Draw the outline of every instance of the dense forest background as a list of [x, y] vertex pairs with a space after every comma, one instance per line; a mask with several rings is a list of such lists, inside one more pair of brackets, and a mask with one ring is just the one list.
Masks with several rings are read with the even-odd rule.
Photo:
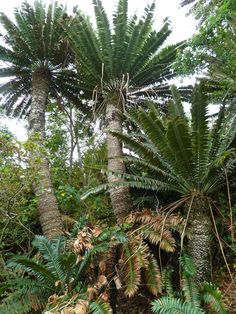
[[[155, 0], [145, 7], [141, 16], [128, 14], [128, 0], [119, 0], [110, 22], [101, 0], [92, 0], [96, 24], [77, 6], [70, 15], [64, 6], [57, 2], [46, 3], [36, 0], [33, 5], [23, 2], [14, 12], [14, 20], [1, 12], [0, 77], [0, 116], [17, 117], [27, 122], [28, 140], [22, 143], [5, 125], [0, 125], [0, 314], [42, 313], [57, 314], [158, 313], [163, 314], [236, 313], [236, 244], [235, 240], [236, 198], [235, 172], [236, 166], [236, 84], [236, 2], [232, 0], [184, 0], [179, 3], [181, 7], [187, 7], [198, 23], [197, 31], [191, 39], [171, 45], [166, 44], [172, 31], [170, 21], [165, 19], [160, 29], [154, 30]], [[197, 77], [195, 86], [178, 83], [190, 76]], [[208, 106], [213, 104], [217, 110], [213, 115]]]

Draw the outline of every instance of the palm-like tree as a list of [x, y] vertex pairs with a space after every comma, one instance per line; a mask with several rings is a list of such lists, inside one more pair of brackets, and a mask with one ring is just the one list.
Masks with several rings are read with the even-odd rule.
[[[0, 45], [0, 60], [5, 64], [0, 69], [0, 77], [8, 78], [0, 87], [0, 92], [2, 96], [2, 105], [8, 115], [28, 116], [29, 124], [29, 132], [32, 136], [37, 147], [31, 162], [35, 169], [34, 191], [38, 200], [38, 205], [40, 216], [40, 220], [43, 232], [46, 236], [51, 237], [55, 236], [61, 233], [62, 229], [62, 222], [53, 191], [48, 162], [43, 151], [43, 146], [45, 138], [45, 113], [48, 97], [58, 98], [60, 96], [64, 96], [69, 97], [74, 100], [76, 99], [76, 93], [75, 85], [76, 79], [72, 71], [68, 70], [72, 61], [67, 42], [63, 39], [61, 26], [58, 24], [58, 20], [65, 20], [67, 17], [65, 9], [56, 2], [49, 5], [47, 9], [41, 2], [37, 0], [32, 6], [25, 1], [20, 8], [15, 9], [15, 24], [3, 13], [0, 14], [0, 22], [3, 27], [5, 34], [1, 34], [3, 44]], [[41, 160], [38, 162], [33, 162], [37, 159]]]
[[[77, 11], [76, 16], [72, 23], [64, 26], [72, 48], [78, 60], [78, 78], [81, 89], [94, 95], [94, 99], [99, 101], [103, 104], [104, 114], [106, 124], [105, 133], [106, 131], [108, 155], [108, 182], [111, 184], [122, 179], [118, 178], [112, 174], [115, 171], [125, 172], [125, 166], [123, 162], [120, 158], [122, 155], [122, 143], [108, 131], [112, 131], [122, 132], [123, 113], [128, 97], [142, 94], [144, 96], [157, 94], [160, 95], [170, 92], [163, 86], [167, 79], [172, 78], [175, 74], [171, 69], [171, 65], [175, 59], [177, 48], [182, 44], [178, 44], [162, 48], [163, 44], [171, 33], [167, 20], [162, 28], [158, 31], [153, 30], [153, 17], [155, 6], [154, 2], [145, 8], [145, 12], [142, 18], [138, 19], [136, 15], [128, 18], [128, 0], [119, 0], [117, 9], [113, 16], [113, 27], [111, 28], [105, 11], [100, 0], [93, 0], [96, 22], [96, 29], [94, 29], [92, 24], [88, 18], [81, 12]], [[110, 195], [113, 209], [118, 219], [122, 219], [129, 211], [131, 206], [128, 187], [118, 187], [116, 188], [110, 188]]]
[[197, 269], [197, 278], [199, 282], [209, 279], [210, 267], [211, 238], [213, 231], [212, 221], [214, 221], [212, 200], [225, 182], [225, 175], [235, 169], [235, 159], [231, 158], [232, 150], [228, 148], [234, 138], [236, 130], [236, 121], [235, 108], [230, 110], [226, 114], [223, 106], [212, 128], [210, 127], [206, 101], [200, 86], [196, 86], [193, 95], [191, 113], [191, 121], [189, 122], [185, 114], [178, 94], [173, 90], [174, 101], [170, 101], [168, 117], [164, 116], [153, 107], [147, 112], [141, 109], [131, 114], [132, 120], [136, 122], [142, 132], [139, 137], [132, 134], [123, 134], [113, 133], [140, 157], [131, 156], [126, 158], [132, 162], [143, 166], [148, 175], [139, 177], [126, 174], [125, 177], [130, 181], [129, 185], [160, 191], [164, 190], [177, 192], [182, 198], [181, 204], [185, 203], [185, 211], [187, 218], [187, 227], [191, 238], [188, 245], [189, 252], [192, 257]]

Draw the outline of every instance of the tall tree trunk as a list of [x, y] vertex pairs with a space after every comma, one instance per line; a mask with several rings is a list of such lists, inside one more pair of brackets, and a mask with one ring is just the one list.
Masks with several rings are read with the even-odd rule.
[[37, 199], [37, 204], [39, 212], [39, 216], [43, 234], [49, 238], [52, 238], [61, 234], [63, 230], [63, 226], [60, 214], [58, 208], [52, 185], [48, 161], [45, 155], [44, 149], [45, 135], [45, 111], [48, 95], [50, 74], [47, 69], [39, 69], [32, 75], [32, 96], [31, 111], [29, 117], [29, 133], [33, 140], [36, 147], [31, 157], [31, 166], [33, 173], [34, 180], [33, 185], [35, 195]]
[[189, 219], [189, 224], [188, 231], [190, 235], [188, 246], [188, 251], [190, 256], [191, 256], [196, 267], [196, 280], [199, 284], [205, 281], [210, 281], [211, 277], [211, 258], [212, 236], [212, 223], [209, 214], [209, 209], [206, 208], [206, 202], [202, 199], [195, 199], [193, 205]]
[[[107, 140], [108, 162], [108, 183], [112, 184], [115, 182], [122, 182], [124, 179], [116, 176], [109, 172], [118, 172], [125, 173], [125, 167], [124, 163], [121, 159], [123, 155], [122, 144], [117, 138], [110, 134], [110, 131], [122, 132], [123, 108], [123, 104], [121, 98], [120, 91], [116, 91], [107, 95], [106, 104], [106, 132]], [[110, 195], [112, 206], [118, 222], [121, 222], [124, 218], [131, 210], [131, 202], [130, 195], [128, 187], [120, 186], [115, 187], [110, 187]]]

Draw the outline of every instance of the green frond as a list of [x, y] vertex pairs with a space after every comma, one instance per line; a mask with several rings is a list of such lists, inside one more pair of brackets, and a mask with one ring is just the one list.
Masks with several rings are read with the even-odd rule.
[[176, 75], [172, 68], [172, 64], [176, 57], [177, 51], [180, 47], [180, 43], [175, 45], [169, 46], [162, 49], [159, 53], [154, 55], [150, 58], [136, 71], [132, 77], [132, 81], [141, 86], [147, 86], [153, 84], [156, 86], [164, 84], [168, 80], [172, 79]]
[[209, 306], [209, 309], [215, 313], [222, 314], [226, 314], [227, 312], [225, 308], [225, 306], [222, 300], [222, 296], [220, 291], [214, 284], [210, 283], [203, 283], [202, 287], [201, 288], [201, 298], [203, 302]]
[[122, 68], [131, 74], [133, 71], [133, 67], [138, 68], [138, 63], [143, 62], [143, 60], [150, 56], [151, 53], [155, 53], [157, 49], [160, 45], [160, 42], [157, 43], [156, 37], [152, 42], [152, 51], [150, 47], [143, 48], [147, 46], [147, 42], [151, 42], [150, 39], [150, 33], [152, 32], [153, 20], [153, 16], [155, 8], [155, 4], [154, 1], [151, 5], [147, 5], [144, 10], [145, 14], [144, 15], [135, 26], [131, 28], [129, 24], [129, 28], [130, 32], [129, 37], [128, 46], [125, 54], [123, 66]]
[[[120, 63], [123, 58], [123, 55], [126, 50], [128, 45], [127, 40], [127, 35], [128, 13], [128, 1], [126, 0], [119, 0], [118, 3], [116, 11], [113, 15], [113, 24], [114, 32], [112, 37], [113, 45], [113, 67], [115, 76], [119, 78], [120, 74]], [[121, 74], [125, 74], [127, 73], [123, 73]]]
[[39, 310], [43, 309], [47, 302], [48, 297], [52, 291], [46, 287], [42, 286], [42, 284], [28, 278], [18, 278], [16, 279], [7, 281], [8, 288], [11, 291], [9, 295], [2, 300], [1, 299], [0, 312], [2, 314], [8, 313], [11, 314], [19, 314], [30, 313], [34, 310]]
[[91, 312], [91, 314], [111, 314], [112, 312], [112, 310], [109, 304], [110, 303], [105, 302], [101, 300], [97, 300], [89, 303], [89, 309]]
[[112, 56], [112, 40], [109, 22], [108, 18], [101, 1], [99, 0], [93, 0], [94, 9], [95, 13], [97, 29], [99, 41], [100, 48], [102, 52], [103, 56], [103, 59], [104, 67], [108, 67], [108, 71], [112, 76], [113, 71]]
[[194, 307], [196, 308], [200, 308], [200, 296], [199, 289], [196, 282], [195, 281], [196, 268], [192, 260], [188, 255], [184, 254], [180, 257], [180, 264], [182, 272], [181, 285], [184, 297], [186, 302], [190, 304]]
[[[70, 42], [71, 47], [78, 59], [79, 70], [78, 75], [83, 70], [81, 74], [81, 83], [87, 85], [88, 83], [92, 85], [91, 88], [92, 91], [101, 80], [102, 74], [102, 67], [103, 61], [96, 35], [91, 22], [88, 17], [81, 12], [77, 10], [76, 16], [72, 23], [70, 24], [63, 23], [62, 25], [65, 32]], [[88, 80], [92, 80], [91, 84]], [[105, 72], [107, 67], [104, 67]]]
[[174, 118], [179, 117], [183, 119], [183, 122], [185, 119], [187, 124], [188, 124], [187, 117], [185, 113], [183, 105], [181, 99], [180, 94], [178, 91], [176, 86], [172, 85], [171, 88], [172, 100], [169, 100], [168, 105], [168, 117]]
[[162, 291], [162, 280], [160, 271], [159, 267], [155, 258], [152, 254], [149, 254], [148, 259], [148, 263], [145, 269], [145, 278], [147, 286], [149, 290], [152, 294], [156, 295]]
[[48, 287], [54, 286], [55, 283], [57, 279], [52, 272], [48, 270], [46, 266], [37, 261], [35, 261], [32, 259], [28, 258], [24, 256], [16, 256], [12, 257], [8, 264], [8, 267], [15, 267], [28, 272], [30, 274], [34, 275], [41, 283], [46, 285], [46, 283], [50, 286]]
[[187, 276], [185, 272], [183, 271], [181, 283], [181, 287], [184, 295], [185, 301], [190, 304], [194, 307], [199, 308], [200, 306], [200, 297], [199, 290], [195, 281], [194, 280], [195, 277]]
[[196, 268], [191, 257], [190, 257], [186, 254], [184, 254], [180, 256], [180, 264], [182, 271], [184, 275], [190, 277], [194, 277], [196, 273]]
[[82, 200], [84, 200], [91, 195], [93, 195], [101, 192], [107, 189], [108, 188], [108, 184], [104, 184], [97, 186], [88, 190], [89, 191], [84, 192], [80, 198]]
[[35, 247], [39, 250], [40, 254], [42, 254], [43, 258], [47, 263], [47, 267], [52, 273], [56, 278], [63, 281], [65, 278], [65, 272], [62, 265], [61, 260], [62, 249], [64, 248], [65, 244], [65, 239], [61, 237], [51, 240], [47, 239], [45, 236], [41, 236], [37, 235], [34, 239], [32, 244]]
[[95, 239], [98, 241], [102, 241], [100, 242], [106, 241], [110, 241], [112, 237], [113, 238], [118, 242], [121, 243], [127, 243], [128, 239], [128, 237], [126, 233], [120, 230], [117, 230], [117, 228], [110, 228], [107, 230], [102, 231], [100, 235]]
[[[185, 119], [177, 117], [168, 121], [167, 132], [166, 136], [169, 144], [174, 152], [175, 156], [175, 172], [179, 174], [184, 177], [187, 182], [188, 189], [192, 188], [191, 184], [192, 178], [192, 164], [193, 160], [192, 147], [191, 136], [189, 128], [186, 123]], [[185, 189], [184, 193], [188, 192]]]
[[209, 129], [207, 111], [207, 107], [206, 98], [202, 92], [199, 84], [194, 88], [193, 95], [191, 111], [192, 134], [191, 135], [192, 139], [193, 151], [193, 161], [195, 173], [196, 181], [200, 184], [202, 178], [208, 170], [209, 156], [210, 141], [209, 140]]
[[148, 190], [164, 191], [173, 190], [181, 193], [182, 191], [179, 187], [174, 184], [166, 182], [162, 180], [159, 180], [144, 176], [132, 175], [126, 173], [116, 172], [108, 172], [115, 176], [126, 180], [122, 181], [116, 181], [109, 185], [110, 186], [114, 187], [119, 186], [129, 186], [135, 188], [142, 188]]
[[182, 302], [182, 300], [174, 298], [163, 297], [158, 300], [153, 301], [152, 304], [152, 310], [154, 314], [202, 314], [204, 313], [201, 309], [195, 308], [190, 304]]
[[172, 280], [173, 269], [171, 268], [165, 267], [162, 273], [162, 290], [166, 292], [168, 297], [174, 297], [174, 292]]

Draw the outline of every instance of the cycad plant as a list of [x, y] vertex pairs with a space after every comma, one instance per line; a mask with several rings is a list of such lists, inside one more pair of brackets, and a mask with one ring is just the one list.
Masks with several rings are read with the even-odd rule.
[[[174, 191], [178, 193], [185, 205], [185, 211], [187, 230], [190, 238], [188, 242], [188, 251], [197, 267], [197, 281], [201, 282], [209, 279], [211, 262], [210, 258], [214, 219], [213, 212], [213, 204], [216, 194], [225, 183], [225, 176], [235, 169], [235, 158], [232, 158], [233, 151], [228, 148], [235, 135], [236, 116], [234, 107], [220, 110], [218, 116], [211, 127], [205, 97], [201, 91], [201, 86], [197, 85], [194, 90], [192, 99], [191, 120], [187, 118], [177, 92], [173, 87], [173, 101], [169, 101], [168, 115], [161, 114], [153, 105], [148, 111], [140, 109], [131, 113], [130, 118], [140, 127], [140, 134], [122, 134], [112, 132], [128, 146], [136, 155], [128, 156], [127, 160], [143, 166], [144, 176], [125, 175], [131, 186], [159, 191]], [[183, 245], [184, 232], [181, 239]]]
[[[100, 0], [93, 0], [96, 23], [96, 30], [90, 20], [81, 12], [77, 10], [75, 19], [68, 25], [64, 25], [70, 44], [76, 56], [78, 64], [78, 75], [79, 85], [86, 94], [90, 93], [96, 104], [100, 103], [106, 126], [104, 130], [107, 138], [108, 160], [108, 182], [122, 181], [122, 178], [118, 178], [111, 173], [115, 171], [125, 172], [124, 162], [119, 158], [123, 155], [121, 141], [112, 135], [109, 131], [122, 132], [122, 122], [128, 96], [132, 96], [131, 103], [135, 101], [135, 95], [142, 95], [146, 97], [152, 95], [169, 95], [169, 91], [166, 87], [166, 81], [176, 75], [171, 68], [172, 64], [175, 59], [177, 50], [182, 44], [177, 44], [163, 48], [163, 45], [171, 32], [167, 20], [159, 31], [153, 30], [153, 17], [155, 6], [154, 1], [145, 8], [144, 15], [139, 19], [135, 14], [128, 19], [128, 0], [119, 0], [117, 8], [113, 16], [113, 23], [111, 27], [106, 13]], [[110, 185], [110, 193], [113, 210], [118, 219], [124, 218], [131, 209], [129, 190], [127, 186], [120, 186], [115, 189]]]
[[130, 215], [124, 225], [102, 229], [98, 226], [91, 227], [87, 226], [80, 227], [76, 235], [67, 240], [61, 237], [51, 240], [43, 236], [36, 236], [33, 245], [38, 251], [34, 258], [29, 258], [25, 256], [15, 256], [7, 262], [8, 269], [16, 270], [15, 278], [8, 279], [5, 283], [0, 284], [0, 295], [2, 299], [0, 313], [21, 314], [37, 311], [49, 311], [49, 313], [66, 313], [70, 310], [74, 313], [85, 313], [104, 314], [112, 312], [109, 302], [111, 297], [111, 289], [121, 289], [126, 297], [131, 297], [136, 294], [141, 284], [146, 286], [151, 293], [156, 296], [162, 291], [162, 281], [158, 263], [147, 243], [159, 245], [161, 249], [172, 253], [175, 249], [175, 240], [172, 235], [170, 229], [178, 230], [181, 221], [178, 216], [174, 215], [167, 217], [154, 214], [148, 210]]
[[174, 290], [170, 281], [169, 277], [166, 276], [166, 279], [164, 279], [164, 283], [168, 288], [166, 291], [166, 296], [164, 296], [159, 299], [152, 302], [152, 309], [153, 313], [158, 314], [197, 314], [210, 313], [227, 314], [223, 303], [221, 294], [217, 287], [210, 283], [205, 283], [201, 285], [197, 285], [194, 279], [194, 276], [196, 272], [196, 268], [191, 259], [186, 255], [180, 256], [181, 275], [182, 273], [181, 286], [180, 284], [181, 291], [174, 294]]
[[[110, 307], [108, 303], [101, 299], [94, 299], [90, 302], [86, 295], [86, 289], [81, 280], [83, 278], [78, 275], [78, 271], [82, 270], [76, 265], [76, 256], [73, 252], [66, 249], [66, 245], [67, 241], [63, 236], [56, 239], [50, 240], [43, 236], [36, 236], [33, 242], [33, 247], [39, 251], [34, 258], [29, 258], [25, 256], [15, 256], [7, 263], [8, 271], [13, 268], [16, 272], [14, 278], [9, 279], [4, 283], [0, 283], [0, 294], [2, 298], [0, 308], [0, 313], [3, 314], [7, 313], [12, 314], [37, 313], [42, 313], [47, 305], [53, 307], [57, 305], [62, 308], [62, 312], [56, 311], [63, 314], [63, 308], [67, 308], [69, 312], [68, 302], [72, 297], [74, 300], [74, 306], [79, 313], [86, 313], [89, 308], [91, 314], [105, 314], [110, 313]], [[80, 309], [86, 309], [84, 312]], [[73, 295], [77, 295], [76, 299]]]
[[3, 28], [1, 36], [2, 42], [0, 46], [0, 60], [3, 64], [0, 69], [0, 77], [7, 79], [0, 85], [1, 103], [7, 115], [23, 116], [27, 115], [29, 124], [29, 131], [35, 148], [31, 160], [31, 164], [34, 175], [33, 185], [37, 199], [41, 225], [44, 234], [49, 237], [56, 236], [62, 232], [62, 223], [53, 190], [48, 163], [44, 149], [45, 133], [45, 114], [48, 98], [50, 96], [57, 100], [62, 96], [69, 98], [73, 100], [77, 99], [75, 86], [77, 86], [76, 79], [71, 70], [71, 66], [72, 58], [67, 41], [62, 36], [62, 27], [58, 24], [58, 20], [67, 20], [67, 15], [65, 9], [56, 2], [49, 4], [47, 8], [40, 0], [36, 0], [33, 6], [26, 2], [14, 11], [15, 19], [15, 23], [10, 20], [4, 13], [0, 13], [0, 23]]

